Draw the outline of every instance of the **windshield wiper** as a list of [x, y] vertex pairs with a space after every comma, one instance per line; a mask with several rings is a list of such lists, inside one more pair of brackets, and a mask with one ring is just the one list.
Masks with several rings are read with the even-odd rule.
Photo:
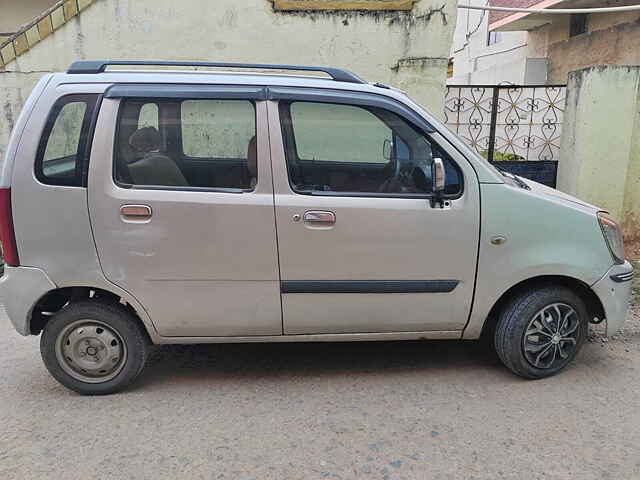
[[495, 167], [500, 171], [502, 175], [515, 181], [518, 186], [522, 188], [527, 190], [531, 190], [531, 187], [524, 182], [520, 177], [515, 174], [504, 169], [504, 168], [494, 164]]
[[520, 177], [514, 174], [512, 174], [513, 176], [513, 180], [522, 188], [526, 190], [531, 190], [531, 187], [524, 182]]

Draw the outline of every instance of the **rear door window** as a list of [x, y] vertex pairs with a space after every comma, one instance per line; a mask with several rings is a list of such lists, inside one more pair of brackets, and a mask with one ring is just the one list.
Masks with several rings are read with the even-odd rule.
[[224, 190], [239, 193], [253, 190], [257, 184], [257, 158], [256, 111], [254, 103], [248, 100], [206, 99], [184, 99], [158, 98], [153, 102], [133, 98], [122, 101], [119, 115], [115, 156], [115, 180], [119, 185], [132, 188], [191, 189]]
[[34, 171], [38, 180], [45, 184], [69, 186], [80, 186], [84, 184], [87, 169], [90, 143], [90, 130], [96, 106], [98, 95], [69, 95], [58, 100], [51, 111], [40, 143]]
[[252, 102], [243, 100], [204, 100], [184, 100], [181, 105], [181, 125], [183, 154], [187, 157], [195, 158], [226, 159], [245, 159], [249, 142], [255, 135], [255, 110]]

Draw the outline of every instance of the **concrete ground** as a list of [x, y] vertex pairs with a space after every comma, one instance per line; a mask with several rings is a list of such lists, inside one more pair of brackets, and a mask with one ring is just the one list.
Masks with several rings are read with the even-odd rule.
[[606, 341], [594, 333], [571, 368], [557, 377], [535, 382], [521, 380], [476, 349], [473, 343], [452, 341], [395, 343], [172, 346], [157, 348], [139, 382], [126, 393], [105, 397], [82, 397], [61, 387], [47, 374], [38, 354], [38, 338], [19, 338], [4, 316], [0, 320], [0, 479], [14, 479], [298, 479], [640, 479], [640, 311], [636, 306], [622, 335]]

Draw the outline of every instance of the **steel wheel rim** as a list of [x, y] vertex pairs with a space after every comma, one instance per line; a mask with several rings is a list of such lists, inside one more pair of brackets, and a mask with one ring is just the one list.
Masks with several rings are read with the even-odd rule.
[[523, 337], [523, 352], [526, 359], [533, 367], [541, 369], [550, 369], [566, 362], [576, 350], [579, 332], [580, 319], [574, 308], [564, 303], [553, 303], [543, 308], [535, 314], [528, 324]]
[[126, 361], [127, 355], [126, 345], [117, 331], [104, 323], [99, 321], [86, 319], [76, 321], [64, 328], [57, 338], [55, 351], [58, 362], [65, 373], [80, 381], [88, 383], [103, 383], [115, 378], [121, 371]]

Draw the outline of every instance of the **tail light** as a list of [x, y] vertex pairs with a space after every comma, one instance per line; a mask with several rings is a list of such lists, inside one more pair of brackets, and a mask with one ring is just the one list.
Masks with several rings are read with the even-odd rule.
[[11, 188], [0, 188], [0, 241], [2, 248], [2, 254], [6, 264], [12, 266], [18, 266], [19, 262], [12, 216], [11, 199]]

